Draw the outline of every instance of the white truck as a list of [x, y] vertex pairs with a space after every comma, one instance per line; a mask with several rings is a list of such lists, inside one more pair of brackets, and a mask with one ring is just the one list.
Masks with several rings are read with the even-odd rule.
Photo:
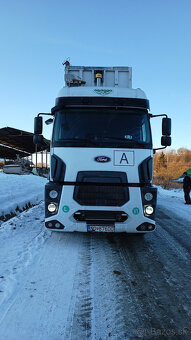
[[[49, 230], [69, 232], [108, 232], [145, 233], [152, 232], [155, 228], [155, 217], [157, 189], [152, 186], [152, 176], [153, 154], [150, 119], [157, 116], [164, 116], [162, 123], [162, 133], [161, 144], [165, 147], [171, 145], [171, 120], [165, 115], [152, 115], [149, 111], [149, 103], [144, 92], [140, 89], [132, 89], [132, 69], [128, 67], [99, 67], [71, 66], [67, 60], [65, 66], [65, 85], [58, 94], [55, 105], [49, 114], [54, 118], [47, 119], [46, 124], [53, 123], [53, 128], [50, 151], [50, 175], [49, 182], [45, 187], [45, 225]], [[40, 145], [42, 138], [42, 112], [35, 118], [34, 143]]]

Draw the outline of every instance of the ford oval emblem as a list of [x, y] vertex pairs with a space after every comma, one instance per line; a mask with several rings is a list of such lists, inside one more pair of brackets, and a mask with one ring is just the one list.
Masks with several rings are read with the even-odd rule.
[[97, 162], [104, 163], [112, 161], [111, 160], [109, 157], [105, 156], [98, 156], [93, 159]]

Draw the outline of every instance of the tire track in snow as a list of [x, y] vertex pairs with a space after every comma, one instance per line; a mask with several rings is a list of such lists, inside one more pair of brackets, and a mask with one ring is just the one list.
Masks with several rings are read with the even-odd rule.
[[118, 239], [118, 235], [110, 236], [106, 234], [84, 234], [83, 245], [80, 254], [78, 266], [78, 272], [75, 278], [73, 289], [76, 294], [71, 300], [68, 318], [64, 335], [65, 340], [93, 339], [97, 340], [116, 339], [129, 339], [129, 334], [133, 335], [134, 339], [137, 334], [136, 330], [140, 321], [138, 314], [137, 302], [135, 305], [135, 299], [132, 293], [133, 279], [129, 275], [127, 284], [127, 275], [124, 276], [125, 271], [123, 262], [117, 246], [116, 239]]
[[[73, 340], [84, 339], [103, 340], [110, 339], [149, 339], [153, 337], [152, 331], [164, 329], [169, 330], [173, 333], [177, 332], [176, 339], [182, 339], [178, 332], [187, 332], [190, 324], [189, 310], [190, 302], [187, 295], [189, 291], [189, 280], [185, 286], [186, 293], [180, 292], [181, 282], [178, 277], [174, 281], [168, 267], [166, 266], [168, 243], [164, 238], [163, 231], [158, 228], [157, 232], [145, 236], [145, 239], [136, 235], [116, 234], [109, 235], [101, 234], [84, 235], [85, 239], [82, 238], [83, 244], [80, 257], [79, 267], [76, 274], [73, 289], [76, 293], [75, 297], [71, 301], [64, 339], [69, 339]], [[178, 262], [174, 254], [177, 249], [172, 244], [170, 259], [170, 265], [175, 271], [175, 278], [182, 269], [182, 262]], [[89, 242], [89, 237], [91, 237], [91, 245]], [[184, 339], [188, 338], [184, 335]], [[179, 260], [184, 261], [184, 258]]]
[[[170, 253], [169, 260], [167, 254], [168, 242], [165, 242], [165, 235], [162, 234], [162, 230], [158, 229], [155, 233], [148, 234], [145, 238], [141, 238], [137, 235], [115, 234], [106, 237], [103, 235], [94, 235], [93, 241], [94, 247], [94, 252], [92, 252], [92, 280], [94, 287], [92, 319], [92, 339], [103, 340], [111, 338], [114, 339], [135, 339], [142, 338], [149, 339], [153, 337], [152, 331], [164, 329], [169, 330], [172, 334], [176, 333], [176, 339], [182, 339], [182, 331], [185, 339], [189, 339], [191, 301], [190, 294], [190, 270], [188, 264], [186, 268], [184, 267], [185, 259], [176, 254], [176, 245], [170, 249]], [[110, 243], [109, 248], [107, 244], [107, 238]], [[167, 266], [168, 259], [170, 267]], [[184, 269], [187, 274], [184, 276]]]
[[91, 314], [93, 307], [92, 308], [91, 285], [91, 267], [92, 263], [91, 254], [91, 235], [87, 234], [83, 234], [81, 239], [82, 243], [82, 248], [79, 254], [79, 261], [77, 270], [73, 286], [74, 295], [72, 296], [65, 330], [64, 339], [67, 340], [92, 339], [91, 326]]
[[[127, 264], [129, 272], [134, 276], [135, 285], [132, 293], [135, 297], [135, 303], [139, 311], [139, 315], [140, 321], [137, 325], [137, 330], [144, 330], [145, 338], [151, 338], [151, 329], [170, 329], [176, 331], [183, 329], [189, 325], [190, 321], [188, 313], [182, 304], [183, 295], [180, 290], [178, 296], [176, 284], [168, 282], [169, 272], [166, 270], [165, 265], [167, 257], [166, 251], [166, 243], [162, 245], [160, 237], [155, 233], [147, 236], [143, 242], [136, 242], [135, 237], [137, 236], [132, 236], [132, 239], [129, 243], [128, 238], [121, 240], [119, 244], [124, 261], [124, 265]], [[162, 251], [155, 252], [156, 243], [161, 245]], [[181, 281], [179, 278], [178, 285], [178, 289], [182, 288]], [[173, 269], [174, 261], [171, 264]], [[181, 339], [178, 335], [176, 339]], [[165, 257], [162, 256], [164, 251]], [[152, 241], [155, 237], [155, 242]], [[188, 304], [190, 306], [190, 300]]]
[[130, 274], [127, 279], [127, 273], [120, 255], [117, 244], [118, 235], [110, 236], [106, 234], [85, 234], [82, 240], [83, 245], [79, 255], [79, 260], [77, 272], [75, 276], [75, 281], [73, 287], [73, 296], [71, 300], [65, 331], [63, 339], [68, 340], [90, 339], [101, 340], [110, 339], [128, 339], [130, 333], [134, 338], [137, 334], [137, 329], [140, 323], [138, 303], [135, 303], [135, 298], [132, 293], [132, 289], [134, 282]]
[[182, 250], [181, 252], [183, 257], [186, 255], [190, 262], [191, 252], [191, 244], [190, 240], [191, 226], [191, 221], [184, 220], [183, 218], [181, 219], [175, 215], [171, 212], [165, 209], [161, 206], [158, 206], [157, 211], [157, 215], [156, 220], [158, 224], [162, 227], [162, 230], [165, 230], [169, 235], [170, 236], [174, 246], [177, 245], [174, 248]]

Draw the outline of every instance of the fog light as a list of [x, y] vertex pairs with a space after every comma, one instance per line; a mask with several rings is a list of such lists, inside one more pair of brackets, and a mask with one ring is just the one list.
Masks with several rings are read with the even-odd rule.
[[147, 225], [146, 224], [142, 224], [139, 228], [139, 230], [144, 231], [148, 230], [147, 229]]
[[51, 190], [49, 193], [49, 197], [52, 198], [56, 198], [58, 196], [58, 192], [55, 190]]
[[50, 221], [46, 222], [45, 223], [46, 228], [48, 228], [52, 229], [56, 231], [58, 229], [60, 230], [65, 228], [64, 225], [62, 225], [59, 221], [55, 220]]
[[57, 205], [54, 203], [50, 203], [48, 206], [48, 211], [52, 213], [55, 213], [57, 210]]
[[153, 231], [155, 229], [155, 225], [153, 224], [151, 224], [146, 222], [140, 225], [136, 228], [138, 232], [139, 231], [143, 231], [141, 232], [146, 231]]
[[148, 226], [148, 230], [151, 231], [155, 229], [155, 226], [151, 224], [149, 225]]
[[148, 216], [149, 215], [153, 214], [154, 210], [154, 208], [152, 206], [148, 205], [149, 206], [145, 206], [145, 212]]
[[146, 201], [151, 201], [153, 198], [153, 194], [149, 192], [145, 194], [144, 197]]

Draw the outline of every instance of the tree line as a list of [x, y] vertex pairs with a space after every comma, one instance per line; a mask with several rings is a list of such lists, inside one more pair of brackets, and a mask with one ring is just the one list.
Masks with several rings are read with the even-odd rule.
[[172, 150], [163, 152], [158, 152], [154, 154], [153, 159], [153, 183], [158, 185], [162, 185], [165, 188], [180, 187], [181, 185], [182, 184], [175, 183], [170, 181], [173, 179], [179, 178], [183, 173], [185, 171], [189, 168], [191, 168], [191, 150], [189, 150], [185, 148], [180, 148], [177, 150]]

